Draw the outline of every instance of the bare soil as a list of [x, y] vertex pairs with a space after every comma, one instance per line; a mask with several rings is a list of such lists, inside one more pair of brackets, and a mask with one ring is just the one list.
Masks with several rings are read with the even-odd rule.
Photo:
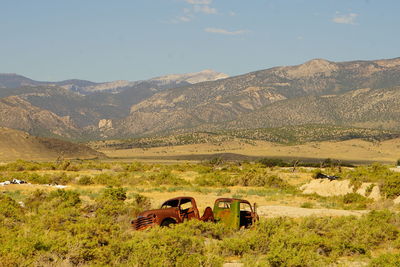
[[303, 208], [287, 206], [280, 206], [272, 205], [270, 206], [262, 206], [258, 207], [257, 211], [259, 215], [266, 218], [283, 217], [291, 217], [295, 218], [299, 217], [316, 216], [320, 217], [323, 216], [360, 216], [370, 211], [366, 210], [348, 210], [326, 209], [320, 209], [322, 208], [317, 209]]

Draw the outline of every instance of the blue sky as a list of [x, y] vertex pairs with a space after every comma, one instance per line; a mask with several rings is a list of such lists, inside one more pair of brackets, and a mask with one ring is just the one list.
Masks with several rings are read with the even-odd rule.
[[302, 63], [313, 58], [323, 58], [335, 61], [344, 61], [360, 59], [375, 59], [400, 57], [400, 15], [400, 1], [396, 0], [145, 0], [0, 0], [0, 72], [21, 74], [37, 80], [48, 80], [53, 81], [74, 78], [96, 81], [125, 80], [138, 80], [173, 73], [183, 73], [211, 69], [235, 75], [280, 65], [292, 65]]

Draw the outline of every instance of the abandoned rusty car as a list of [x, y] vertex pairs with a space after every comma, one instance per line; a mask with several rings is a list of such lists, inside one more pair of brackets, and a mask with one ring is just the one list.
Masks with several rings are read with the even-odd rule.
[[134, 229], [141, 230], [157, 225], [162, 226], [168, 226], [172, 224], [182, 223], [187, 220], [195, 219], [207, 222], [221, 222], [230, 227], [237, 229], [244, 227], [249, 227], [255, 223], [259, 218], [256, 212], [256, 204], [253, 206], [246, 200], [231, 198], [220, 198], [215, 201], [213, 211], [209, 206], [205, 210], [203, 216], [200, 217], [200, 214], [195, 199], [191, 197], [178, 197], [165, 201], [159, 209], [145, 211], [139, 214], [137, 218], [131, 222]]

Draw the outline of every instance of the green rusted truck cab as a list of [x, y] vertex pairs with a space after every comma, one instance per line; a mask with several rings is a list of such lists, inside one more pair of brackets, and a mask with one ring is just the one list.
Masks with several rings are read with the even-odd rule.
[[215, 201], [213, 210], [214, 218], [216, 222], [222, 222], [228, 227], [236, 229], [243, 227], [247, 228], [253, 225], [259, 218], [256, 212], [256, 203], [253, 207], [247, 200], [231, 198], [220, 198]]

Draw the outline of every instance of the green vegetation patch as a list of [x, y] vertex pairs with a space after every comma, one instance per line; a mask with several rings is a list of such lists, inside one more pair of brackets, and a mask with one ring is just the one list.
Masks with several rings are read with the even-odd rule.
[[[0, 260], [2, 266], [85, 265], [131, 266], [221, 266], [227, 259], [236, 258], [250, 266], [306, 266], [325, 265], [335, 263], [342, 257], [351, 257], [361, 255], [371, 258], [372, 251], [383, 246], [398, 247], [400, 232], [400, 218], [398, 214], [387, 211], [374, 211], [359, 218], [354, 217], [320, 218], [313, 217], [294, 219], [287, 218], [263, 219], [252, 229], [245, 229], [238, 231], [225, 228], [223, 224], [205, 223], [195, 220], [165, 228], [156, 227], [142, 232], [133, 231], [129, 225], [129, 220], [143, 209], [149, 208], [149, 200], [138, 194], [127, 196], [124, 188], [105, 188], [91, 203], [83, 203], [76, 191], [57, 190], [50, 193], [39, 191], [34, 192], [29, 197], [29, 205], [22, 207], [11, 198], [0, 194]], [[398, 263], [398, 256], [386, 254], [372, 260], [372, 267], [385, 263]]]
[[[352, 185], [358, 186], [362, 183], [368, 182], [377, 183], [379, 186], [382, 194], [388, 198], [392, 199], [400, 196], [400, 173], [390, 170], [389, 167], [378, 163], [373, 164], [368, 166], [360, 166], [356, 168], [351, 170], [347, 170], [342, 174], [342, 178], [351, 180]], [[369, 189], [372, 190], [372, 188]]]

